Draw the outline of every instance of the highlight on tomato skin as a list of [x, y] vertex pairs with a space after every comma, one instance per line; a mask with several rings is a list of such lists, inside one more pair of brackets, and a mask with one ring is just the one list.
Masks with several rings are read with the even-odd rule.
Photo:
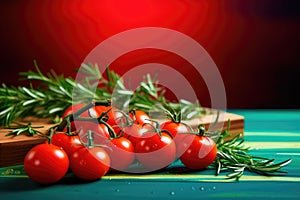
[[181, 162], [188, 168], [198, 170], [202, 170], [208, 167], [216, 159], [217, 153], [217, 147], [215, 143], [210, 137], [206, 136], [196, 135], [192, 134], [188, 134], [183, 138], [181, 143], [177, 145], [178, 147], [178, 151], [184, 152], [183, 153], [180, 157]]
[[106, 122], [111, 126], [114, 126], [120, 124], [117, 122], [119, 122], [118, 120], [125, 116], [123, 116], [123, 115], [118, 109], [111, 106], [96, 106], [92, 109], [94, 109], [95, 115], [96, 118], [100, 116], [101, 116], [102, 113], [105, 112], [107, 113], [107, 116], [108, 118]]
[[179, 159], [187, 149], [192, 143], [193, 140], [195, 136], [194, 134], [184, 133], [178, 133], [173, 139], [175, 143], [176, 147], [176, 159]]
[[107, 152], [110, 158], [111, 162], [111, 171], [127, 171], [131, 165], [135, 160], [135, 152], [134, 147], [131, 141], [124, 137], [118, 137], [116, 138], [112, 138], [106, 143], [107, 147]]
[[166, 130], [171, 134], [174, 139], [178, 133], [187, 133], [191, 132], [191, 129], [185, 124], [178, 122], [168, 121], [166, 122], [165, 122], [160, 125], [160, 129], [162, 130]]
[[55, 145], [51, 144], [42, 143], [33, 147], [26, 155], [24, 159], [24, 168], [26, 173], [31, 179], [40, 184], [52, 184], [57, 182], [63, 178], [67, 172], [69, 168], [69, 161], [68, 157], [66, 153], [62, 148]]
[[87, 121], [75, 121], [76, 129], [76, 131], [81, 140], [82, 143], [87, 143], [87, 133], [90, 131], [94, 132], [93, 133], [93, 139], [95, 144], [104, 144], [108, 140], [110, 139], [110, 135], [107, 127], [103, 124]]
[[[130, 126], [126, 127], [124, 127], [122, 132], [123, 136], [124, 137], [130, 140], [134, 146], [135, 146], [138, 141], [143, 138], [145, 133], [153, 129], [152, 128], [151, 126], [143, 126], [135, 123]], [[146, 138], [147, 136], [147, 135], [145, 136]]]
[[129, 113], [129, 117], [134, 120], [134, 123], [142, 125], [146, 123], [150, 123], [150, 119], [151, 120], [149, 115], [145, 112], [141, 110], [133, 110]]
[[90, 148], [83, 146], [82, 147], [77, 149], [70, 157], [70, 167], [75, 176], [83, 180], [88, 181], [94, 181], [99, 179], [105, 175], [108, 171], [110, 167], [110, 158], [108, 154], [103, 148], [99, 147], [94, 147]]
[[[70, 106], [64, 111], [64, 113], [62, 115], [62, 119], [63, 119], [67, 116], [72, 114], [79, 110], [85, 106], [87, 105], [85, 104], [74, 104]], [[71, 123], [71, 132], [76, 131], [76, 127], [74, 121], [69, 122]], [[84, 117], [90, 117], [89, 112], [90, 111], [86, 111], [84, 112], [79, 116]], [[64, 131], [68, 130], [65, 127]]]
[[67, 135], [66, 133], [62, 132], [57, 132], [53, 134], [51, 139], [51, 143], [54, 145], [61, 147], [67, 154], [69, 156], [78, 148], [82, 145], [81, 141], [78, 135]]
[[147, 132], [142, 139], [137, 142], [135, 146], [136, 154], [137, 159], [147, 171], [154, 171], [162, 169], [168, 166], [175, 160], [176, 154], [176, 148], [175, 144], [173, 140], [169, 135], [165, 133], [161, 133], [161, 137], [158, 133], [154, 132]]

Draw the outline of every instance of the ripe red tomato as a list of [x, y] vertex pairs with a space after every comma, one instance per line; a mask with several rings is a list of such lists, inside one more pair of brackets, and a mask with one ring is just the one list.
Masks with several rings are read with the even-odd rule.
[[[85, 104], [75, 104], [70, 106], [65, 110], [65, 111], [62, 116], [62, 120], [63, 119], [67, 116], [74, 113], [79, 110], [85, 106]], [[76, 130], [76, 125], [75, 127], [74, 121], [69, 122], [71, 123], [71, 130], [72, 132]], [[86, 111], [84, 112], [79, 116], [84, 117], [90, 117], [89, 113], [87, 112], [89, 111]], [[66, 131], [66, 128], [63, 130]]]
[[96, 117], [99, 117], [103, 112], [107, 112], [108, 118], [106, 122], [113, 128], [116, 134], [118, 134], [121, 130], [121, 123], [125, 123], [124, 119], [124, 115], [119, 111], [111, 106], [97, 106], [95, 107]]
[[[79, 110], [85, 106], [87, 105], [85, 104], [74, 104], [70, 106], [64, 111], [64, 112], [62, 116], [62, 118], [64, 118], [69, 115], [74, 113]], [[79, 116], [86, 117], [90, 117], [88, 111], [86, 111], [84, 112]]]
[[172, 163], [175, 159], [176, 153], [176, 149], [175, 144], [173, 140], [168, 134], [164, 133], [162, 133], [160, 137], [157, 132], [148, 132], [144, 134], [143, 139], [139, 140], [136, 144], [135, 148], [137, 160], [147, 169], [150, 171], [161, 169], [167, 166]]
[[181, 162], [187, 167], [191, 169], [197, 169], [199, 170], [207, 168], [215, 159], [217, 154], [217, 147], [215, 143], [210, 137], [197, 135], [189, 134], [184, 137], [182, 141], [178, 146], [179, 150], [184, 152], [180, 157]]
[[114, 108], [111, 106], [95, 106], [94, 110], [95, 108], [96, 117], [99, 117], [103, 112], [107, 112], [108, 118], [107, 123], [112, 126], [115, 125], [116, 125], [116, 123], [115, 119], [123, 115], [119, 115], [115, 108]]
[[119, 171], [123, 171], [127, 169], [134, 161], [135, 157], [135, 153], [133, 144], [127, 139], [123, 137], [117, 137], [119, 138], [114, 138], [109, 141], [108, 146], [109, 147], [107, 151], [110, 157], [111, 161], [111, 168]]
[[71, 155], [70, 160], [70, 166], [73, 173], [79, 178], [83, 180], [89, 181], [93, 181], [99, 179], [107, 173], [110, 167], [110, 160], [109, 156], [105, 150], [103, 148], [99, 147], [95, 147], [89, 148], [83, 146], [79, 148]]
[[77, 129], [78, 135], [80, 138], [82, 142], [86, 143], [87, 141], [87, 137], [88, 131], [92, 131], [93, 132], [94, 142], [96, 144], [102, 144], [106, 142], [110, 137], [108, 129], [104, 124], [100, 124], [92, 122], [86, 121], [76, 121], [75, 124]]
[[166, 121], [168, 122], [165, 122], [160, 125], [160, 129], [163, 130], [167, 130], [173, 137], [174, 139], [178, 133], [187, 133], [191, 132], [191, 129], [186, 125], [182, 123], [179, 123], [171, 121]]
[[67, 154], [69, 156], [79, 147], [81, 146], [81, 142], [79, 137], [78, 135], [74, 135], [70, 136], [62, 132], [58, 133], [53, 134], [51, 141], [52, 144], [63, 148], [63, 149]]
[[51, 184], [56, 182], [63, 178], [67, 171], [69, 167], [69, 160], [67, 154], [63, 151], [61, 147], [56, 146], [52, 144], [47, 144], [43, 143], [36, 146], [31, 149], [26, 155], [24, 161], [24, 168], [27, 174], [31, 179], [40, 184]]
[[136, 124], [138, 124], [142, 125], [146, 123], [151, 123], [150, 118], [148, 114], [141, 110], [135, 110], [131, 112], [130, 112], [129, 116], [133, 119]]
[[183, 123], [170, 121], [166, 121], [168, 122], [165, 122], [160, 125], [160, 129], [162, 130], [166, 130], [167, 131], [171, 134], [176, 145], [176, 150], [177, 148], [176, 154], [176, 158], [178, 158], [185, 152], [181, 150], [181, 149], [177, 147], [182, 141], [186, 134], [191, 132], [192, 131], [191, 128]]
[[123, 131], [124, 137], [130, 140], [134, 146], [135, 146], [138, 141], [143, 138], [143, 135], [148, 131], [152, 130], [153, 128], [150, 126], [144, 126], [137, 124], [132, 124], [132, 126], [126, 127], [124, 127]]

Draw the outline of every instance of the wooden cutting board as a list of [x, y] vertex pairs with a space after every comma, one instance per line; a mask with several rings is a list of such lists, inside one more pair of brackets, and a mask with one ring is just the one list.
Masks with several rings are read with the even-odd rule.
[[[27, 136], [23, 135], [15, 136], [7, 136], [5, 135], [11, 131], [11, 129], [6, 129], [0, 128], [0, 167], [10, 166], [15, 165], [23, 164], [23, 161], [26, 154], [32, 147], [38, 144], [45, 142], [45, 138], [38, 136]], [[227, 122], [229, 118], [231, 122], [230, 127], [230, 132], [231, 136], [227, 139], [229, 139], [239, 134], [244, 134], [244, 117], [242, 116], [230, 113], [223, 113], [225, 114], [220, 116], [219, 121], [214, 127], [220, 130], [223, 130], [227, 128]], [[193, 127], [196, 127], [200, 124], [204, 124], [207, 130], [216, 120], [216, 114], [211, 114], [207, 115], [202, 116], [204, 117], [194, 119], [189, 121], [182, 121]], [[47, 123], [47, 119], [31, 119], [33, 118], [22, 121], [24, 123], [32, 122], [32, 126], [45, 126], [42, 128], [36, 130], [46, 133], [48, 129], [55, 125]]]

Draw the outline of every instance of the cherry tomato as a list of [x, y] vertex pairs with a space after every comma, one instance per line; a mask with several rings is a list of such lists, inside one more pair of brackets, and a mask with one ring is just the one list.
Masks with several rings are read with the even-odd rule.
[[69, 167], [69, 160], [67, 154], [63, 151], [61, 147], [56, 146], [52, 144], [47, 144], [43, 143], [36, 146], [31, 149], [26, 155], [24, 161], [24, 168], [27, 174], [31, 179], [40, 184], [51, 184], [56, 182], [63, 178], [67, 171]]
[[[62, 116], [62, 118], [64, 118], [69, 115], [74, 113], [79, 110], [85, 106], [87, 105], [85, 104], [76, 104], [69, 106], [64, 112]], [[85, 117], [90, 117], [89, 113], [87, 112], [89, 111], [87, 111], [83, 112], [80, 116]]]
[[[75, 112], [79, 110], [85, 106], [85, 104], [76, 104], [69, 106], [65, 111], [62, 116], [62, 120], [63, 119], [67, 116], [74, 113]], [[74, 121], [69, 122], [71, 123], [71, 130], [72, 132], [76, 130], [76, 128], [74, 122]], [[89, 111], [86, 111], [84, 112], [79, 116], [84, 117], [90, 117], [89, 113], [87, 112]], [[66, 128], [63, 130], [66, 131]]]
[[70, 136], [62, 132], [61, 133], [57, 133], [53, 134], [51, 141], [52, 144], [63, 148], [63, 149], [67, 154], [69, 156], [79, 147], [81, 146], [81, 142], [79, 137], [78, 135], [74, 135]]
[[120, 138], [114, 138], [109, 141], [108, 146], [109, 147], [107, 151], [110, 157], [111, 161], [111, 168], [119, 171], [123, 171], [127, 169], [134, 161], [135, 157], [135, 153], [133, 144], [127, 139], [123, 137], [118, 137]]
[[182, 123], [179, 123], [171, 121], [166, 121], [168, 122], [165, 122], [160, 125], [160, 129], [163, 130], [167, 130], [173, 137], [174, 139], [175, 137], [178, 133], [187, 133], [191, 132], [190, 128], [186, 125]]
[[134, 120], [136, 124], [140, 124], [142, 125], [146, 123], [152, 123], [148, 120], [150, 120], [150, 118], [148, 114], [141, 110], [135, 110], [131, 112], [130, 112], [129, 116]]
[[132, 124], [132, 126], [124, 127], [123, 131], [124, 137], [130, 140], [134, 146], [135, 146], [138, 141], [143, 138], [143, 135], [148, 131], [152, 130], [152, 127], [148, 126], [144, 126], [137, 124]]
[[109, 156], [105, 150], [103, 148], [99, 147], [95, 147], [89, 148], [83, 146], [79, 148], [71, 155], [70, 160], [70, 166], [73, 173], [79, 178], [83, 180], [89, 181], [93, 181], [99, 179], [107, 173], [110, 167], [110, 160]]
[[215, 159], [217, 154], [217, 148], [215, 143], [210, 137], [197, 135], [189, 134], [187, 134], [183, 139], [181, 143], [178, 146], [179, 149], [184, 149], [184, 152], [180, 157], [181, 162], [187, 167], [191, 169], [197, 169], [199, 170], [207, 168]]
[[165, 122], [160, 125], [160, 129], [162, 130], [166, 130], [167, 131], [171, 134], [176, 145], [177, 152], [176, 153], [176, 158], [178, 158], [185, 152], [183, 151], [177, 147], [182, 141], [183, 138], [185, 137], [186, 133], [190, 133], [192, 131], [190, 127], [189, 127], [183, 123], [181, 123], [170, 121], [166, 121], [168, 122]]
[[95, 144], [102, 144], [106, 142], [110, 137], [108, 129], [104, 124], [99, 124], [96, 122], [97, 123], [86, 121], [76, 121], [75, 123], [78, 134], [82, 142], [86, 143], [87, 141], [87, 137], [88, 131], [92, 131], [94, 133], [93, 135]]
[[103, 112], [107, 112], [108, 118], [106, 122], [113, 128], [116, 133], [119, 133], [121, 130], [121, 123], [124, 123], [124, 115], [119, 111], [117, 109], [110, 106], [96, 106], [95, 108], [96, 114], [97, 112], [96, 117], [99, 117]]
[[147, 169], [151, 170], [152, 171], [164, 168], [165, 167], [172, 163], [175, 159], [176, 153], [176, 149], [175, 144], [173, 140], [169, 135], [165, 133], [161, 133], [160, 137], [157, 132], [148, 132], [144, 134], [143, 139], [139, 140], [136, 144], [135, 148], [137, 160]]
[[116, 109], [111, 106], [97, 106], [95, 107], [96, 117], [99, 117], [103, 112], [107, 112], [108, 118], [107, 123], [112, 126], [115, 125], [116, 125], [116, 120], [114, 119], [118, 119], [116, 118], [123, 116], [122, 114], [118, 114], [118, 111], [117, 113]]
[[[190, 133], [185, 134], [187, 133], [179, 133], [177, 134], [176, 134], [175, 138], [172, 139], [174, 140], [176, 147], [176, 158], [180, 158], [181, 155], [185, 152], [186, 148], [182, 148], [182, 145], [181, 145], [187, 134], [188, 134]], [[186, 146], [190, 145], [192, 142], [192, 140], [186, 140], [185, 143], [186, 141]]]

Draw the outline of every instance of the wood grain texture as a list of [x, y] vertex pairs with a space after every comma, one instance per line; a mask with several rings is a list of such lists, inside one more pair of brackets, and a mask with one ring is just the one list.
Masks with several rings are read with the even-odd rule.
[[[28, 136], [24, 135], [14, 136], [5, 136], [13, 129], [7, 129], [1, 128], [0, 131], [0, 167], [14, 165], [23, 164], [23, 160], [27, 152], [34, 146], [41, 143], [45, 142], [46, 138], [37, 135], [35, 136]], [[40, 132], [46, 133], [48, 129], [52, 126], [54, 126], [54, 124], [49, 124], [46, 119], [26, 118], [26, 119], [19, 122], [26, 124], [31, 121], [33, 127], [34, 126], [43, 126], [43, 128], [37, 128], [37, 130], [42, 131]]]
[[[40, 136], [35, 136], [31, 137], [23, 135], [15, 136], [6, 136], [7, 133], [9, 133], [10, 129], [6, 129], [0, 128], [0, 167], [10, 166], [15, 165], [23, 164], [23, 160], [27, 152], [34, 146], [41, 143], [45, 142], [46, 139]], [[227, 128], [227, 122], [229, 118], [231, 120], [230, 131], [231, 135], [228, 139], [232, 138], [238, 134], [244, 134], [244, 118], [243, 116], [230, 113], [224, 113], [224, 115], [220, 115], [219, 122], [212, 128], [216, 129], [223, 130]], [[205, 115], [205, 116], [188, 121], [183, 121], [193, 127], [196, 127], [200, 124], [204, 124], [207, 129], [209, 129], [211, 124], [215, 122], [216, 118], [216, 114]], [[45, 126], [42, 128], [38, 128], [39, 131], [46, 133], [48, 129], [55, 124], [49, 124], [46, 119], [27, 118], [21, 122], [25, 123], [32, 122], [32, 126]], [[161, 122], [165, 120], [160, 120]]]

